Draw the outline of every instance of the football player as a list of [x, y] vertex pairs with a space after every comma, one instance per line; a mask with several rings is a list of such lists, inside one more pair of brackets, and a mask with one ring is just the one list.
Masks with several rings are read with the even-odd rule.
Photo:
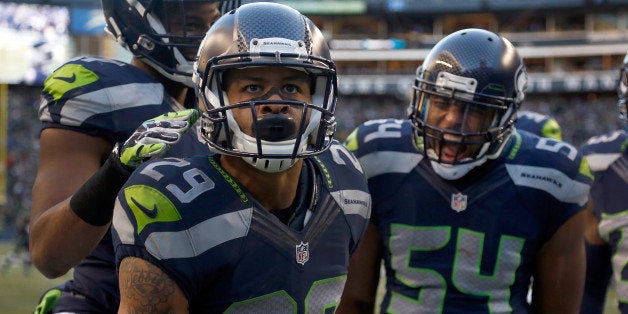
[[626, 104], [628, 100], [628, 53], [624, 58], [617, 90], [619, 115], [623, 128], [606, 134], [592, 137], [581, 148], [582, 154], [585, 155], [595, 176], [595, 180], [591, 188], [592, 210], [586, 232], [587, 270], [585, 292], [583, 302], [582, 313], [604, 313], [606, 294], [611, 277], [614, 283], [618, 302], [618, 307], [621, 313], [628, 313], [628, 274], [625, 269], [628, 264], [628, 250], [626, 238], [628, 234], [628, 222], [625, 217], [628, 212], [628, 148], [628, 122]]
[[[372, 222], [352, 259], [346, 288], [339, 309], [341, 313], [365, 313], [373, 311], [382, 257], [386, 271], [386, 291], [380, 310], [384, 313], [526, 313], [534, 311], [549, 313], [576, 313], [584, 282], [585, 253], [583, 239], [585, 221], [584, 210], [592, 178], [586, 163], [577, 150], [569, 144], [537, 136], [527, 132], [517, 133], [513, 126], [517, 110], [524, 98], [527, 76], [522, 58], [510, 42], [497, 34], [481, 29], [465, 29], [450, 34], [436, 44], [417, 71], [410, 120], [378, 120], [365, 122], [348, 137], [345, 145], [356, 154], [366, 173], [373, 200]], [[528, 304], [526, 297], [533, 276], [533, 303]]]
[[321, 32], [309, 19], [290, 7], [277, 3], [259, 2], [244, 5], [219, 19], [206, 34], [198, 54], [195, 74], [197, 95], [201, 112], [201, 135], [215, 155], [201, 155], [189, 158], [168, 158], [147, 162], [137, 168], [118, 195], [113, 220], [113, 235], [119, 274], [122, 312], [177, 313], [322, 313], [334, 309], [339, 301], [346, 279], [349, 258], [367, 226], [371, 202], [365, 178], [357, 159], [342, 145], [333, 139], [336, 124], [334, 116], [337, 94], [336, 68]]
[[[113, 249], [109, 229], [115, 197], [132, 169], [144, 160], [164, 153], [171, 144], [178, 142], [167, 154], [178, 156], [207, 152], [206, 146], [200, 143], [193, 132], [184, 133], [199, 115], [195, 110], [183, 110], [196, 105], [185, 100], [192, 83], [192, 65], [204, 34], [220, 15], [220, 9], [237, 6], [237, 1], [103, 0], [102, 4], [106, 22], [106, 29], [118, 43], [134, 54], [130, 64], [97, 57], [80, 57], [69, 61], [54, 71], [46, 80], [42, 91], [43, 99], [39, 112], [41, 127], [39, 167], [33, 189], [30, 225], [30, 247], [33, 263], [46, 277], [53, 278], [63, 275], [74, 266], [74, 279], [65, 284], [53, 312], [113, 313], [118, 310], [119, 296]], [[44, 297], [37, 311], [41, 313], [49, 311], [61, 291], [54, 289]], [[123, 142], [133, 135], [118, 151], [123, 155], [111, 154], [114, 144]]]
[[530, 111], [519, 111], [515, 126], [519, 130], [524, 130], [543, 137], [552, 138], [562, 142], [562, 132], [560, 126], [556, 120], [556, 119], [548, 115]]

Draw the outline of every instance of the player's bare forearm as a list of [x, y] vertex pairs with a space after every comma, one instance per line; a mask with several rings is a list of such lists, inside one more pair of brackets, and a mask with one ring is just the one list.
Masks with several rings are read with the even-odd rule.
[[88, 224], [76, 216], [68, 207], [67, 200], [44, 212], [32, 225], [30, 233], [30, 249], [32, 262], [42, 274], [49, 278], [55, 278], [63, 275], [76, 265], [94, 249], [108, 230], [109, 225], [97, 227]]
[[[103, 139], [71, 131], [59, 129], [47, 129], [42, 132], [40, 151], [40, 158], [37, 175], [32, 192], [32, 205], [30, 221], [30, 251], [33, 264], [48, 278], [54, 278], [64, 274], [92, 251], [106, 232], [108, 226], [95, 227], [86, 223], [76, 216], [69, 208], [69, 199], [100, 166], [103, 158], [111, 149], [112, 145]], [[98, 196], [94, 195], [94, 201], [98, 201]]]
[[121, 297], [121, 301], [119, 313], [187, 313], [187, 302], [185, 298], [175, 282], [173, 281], [157, 267], [142, 259], [133, 257], [127, 257], [122, 260], [119, 270], [119, 281]]

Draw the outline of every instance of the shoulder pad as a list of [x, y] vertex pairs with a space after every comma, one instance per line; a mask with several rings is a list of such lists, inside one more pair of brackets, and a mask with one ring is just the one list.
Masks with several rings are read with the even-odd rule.
[[407, 173], [419, 163], [422, 157], [413, 141], [414, 137], [414, 130], [409, 120], [383, 119], [368, 121], [356, 128], [349, 136], [345, 142], [346, 146], [355, 153], [369, 178], [385, 173], [395, 172], [402, 173]]
[[514, 143], [511, 148], [506, 154], [506, 167], [515, 184], [545, 190], [561, 201], [576, 203], [582, 205], [586, 202], [589, 188], [593, 180], [593, 175], [586, 160], [577, 149], [568, 143], [534, 135], [526, 132], [515, 133]]
[[597, 172], [605, 170], [618, 159], [625, 155], [628, 150], [628, 135], [625, 130], [617, 130], [606, 134], [592, 137], [582, 146], [581, 151], [588, 161], [593, 171]]
[[[67, 62], [55, 70], [45, 81], [39, 111], [39, 119], [44, 123], [44, 127], [56, 127], [72, 129], [92, 135], [104, 137], [114, 142], [118, 140], [116, 136], [121, 135], [126, 137], [142, 122], [163, 112], [163, 107], [171, 108], [167, 105], [163, 105], [165, 101], [163, 85], [152, 78], [146, 73], [131, 65], [117, 61], [93, 57], [80, 57]], [[116, 118], [120, 112], [124, 112], [125, 119]]]

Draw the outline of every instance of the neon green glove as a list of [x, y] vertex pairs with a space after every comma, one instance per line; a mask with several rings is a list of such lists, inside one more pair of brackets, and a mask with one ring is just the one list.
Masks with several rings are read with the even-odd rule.
[[178, 142], [183, 134], [196, 122], [200, 115], [199, 111], [195, 109], [188, 109], [176, 112], [169, 112], [152, 119], [146, 121], [126, 140], [124, 144], [116, 146], [117, 153], [122, 164], [129, 168], [134, 169], [142, 163], [150, 159], [161, 157], [170, 147]]
[[57, 288], [54, 288], [47, 291], [42, 297], [40, 302], [35, 309], [34, 314], [46, 314], [51, 313], [58, 299], [61, 295], [61, 290]]

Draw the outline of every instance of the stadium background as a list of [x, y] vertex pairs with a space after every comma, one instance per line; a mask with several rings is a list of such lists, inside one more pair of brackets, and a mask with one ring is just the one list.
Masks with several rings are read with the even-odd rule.
[[[337, 138], [343, 140], [355, 126], [366, 120], [380, 118], [404, 118], [416, 69], [433, 45], [445, 35], [462, 28], [479, 27], [498, 32], [511, 40], [525, 59], [530, 79], [527, 97], [522, 109], [532, 110], [553, 115], [562, 127], [564, 139], [578, 147], [590, 136], [604, 133], [618, 127], [615, 90], [619, 67], [628, 49], [628, 0], [303, 0], [281, 1], [309, 16], [324, 32], [338, 67], [340, 96], [337, 111], [338, 128]], [[104, 22], [99, 2], [94, 0], [48, 0], [0, 1], [0, 241], [10, 241], [15, 233], [15, 221], [29, 214], [31, 188], [37, 168], [39, 126], [37, 115], [41, 85], [46, 75], [65, 60], [78, 55], [99, 55], [128, 61], [130, 56], [103, 32]]]

